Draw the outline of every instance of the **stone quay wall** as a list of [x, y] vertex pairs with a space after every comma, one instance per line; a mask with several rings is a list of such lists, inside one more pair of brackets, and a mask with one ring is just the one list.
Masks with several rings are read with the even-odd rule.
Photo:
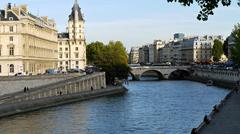
[[44, 85], [48, 85], [49, 84], [54, 83], [65, 80], [84, 75], [85, 74], [75, 73], [73, 74], [67, 74], [49, 75], [43, 75], [31, 76], [27, 76], [13, 77], [15, 76], [7, 77], [0, 77], [0, 95], [8, 94], [20, 91], [23, 91], [24, 87], [34, 88], [37, 87]]
[[26, 112], [48, 107], [62, 104], [69, 103], [81, 100], [89, 99], [102, 96], [121, 93], [122, 93], [128, 90], [120, 86], [121, 87], [106, 87], [105, 73], [94, 73], [94, 74], [82, 76], [77, 77], [51, 84], [39, 87], [34, 88], [26, 92], [20, 92], [4, 95], [0, 97], [0, 117], [10, 116], [11, 115]]
[[191, 76], [187, 79], [204, 83], [206, 83], [210, 80], [211, 80], [213, 81], [213, 85], [225, 88], [229, 88], [231, 89], [236, 86], [236, 84], [240, 79], [240, 72], [238, 71], [229, 70], [211, 69], [193, 68], [193, 74], [192, 72]]

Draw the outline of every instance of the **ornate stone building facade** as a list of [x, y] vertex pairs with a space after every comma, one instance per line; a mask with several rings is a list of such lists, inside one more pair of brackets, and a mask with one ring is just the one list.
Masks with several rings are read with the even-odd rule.
[[29, 73], [33, 74], [44, 73], [46, 69], [53, 68], [57, 68], [58, 53], [57, 34], [56, 26], [55, 22], [47, 17], [38, 17], [30, 13], [26, 5], [15, 6], [11, 6], [9, 3], [4, 10], [0, 10], [0, 76], [4, 76], [13, 75], [20, 72], [25, 73]]
[[59, 33], [58, 36], [58, 43], [59, 59], [58, 66], [60, 70], [77, 69], [75, 68], [84, 69], [86, 65], [86, 46], [84, 32], [84, 21], [83, 16], [81, 12], [81, 8], [80, 8], [78, 3], [77, 0], [75, 0], [75, 2], [72, 8], [72, 12], [69, 16], [68, 25], [68, 32], [66, 33]]

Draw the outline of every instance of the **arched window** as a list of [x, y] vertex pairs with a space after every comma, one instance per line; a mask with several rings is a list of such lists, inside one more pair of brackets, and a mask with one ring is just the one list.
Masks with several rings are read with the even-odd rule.
[[9, 67], [10, 69], [10, 73], [14, 73], [14, 65], [12, 63]]

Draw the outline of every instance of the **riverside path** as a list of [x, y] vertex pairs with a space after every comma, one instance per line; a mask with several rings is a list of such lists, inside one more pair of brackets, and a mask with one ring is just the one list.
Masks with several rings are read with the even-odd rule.
[[210, 117], [210, 123], [201, 126], [198, 131], [197, 134], [239, 134], [240, 132], [240, 92], [236, 93], [237, 92], [232, 92], [223, 100], [218, 112], [214, 114]]

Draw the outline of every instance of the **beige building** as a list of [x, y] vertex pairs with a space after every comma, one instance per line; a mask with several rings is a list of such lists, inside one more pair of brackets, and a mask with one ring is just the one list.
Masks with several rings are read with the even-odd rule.
[[25, 73], [31, 73], [33, 74], [44, 73], [46, 69], [53, 68], [57, 68], [57, 58], [58, 54], [57, 45], [57, 35], [56, 26], [55, 22], [47, 17], [39, 17], [34, 15], [29, 12], [26, 5], [15, 6], [11, 6], [9, 3], [4, 10], [0, 10], [0, 76], [13, 75], [20, 72]]
[[190, 37], [186, 37], [182, 39], [175, 40], [166, 44], [165, 47], [161, 48], [159, 54], [160, 52], [160, 62], [170, 62], [174, 65], [177, 65], [190, 64], [195, 62], [200, 63], [206, 63], [212, 61], [212, 50], [214, 43], [214, 41], [215, 39], [219, 40], [223, 42], [223, 37], [219, 35], [220, 36], [204, 36]]
[[78, 3], [77, 0], [75, 0], [75, 2], [72, 8], [72, 12], [69, 16], [68, 25], [68, 32], [64, 33], [59, 33], [58, 36], [58, 49], [59, 53], [58, 60], [58, 68], [61, 70], [75, 69], [79, 68], [80, 69], [84, 69], [86, 65], [86, 46], [84, 32], [84, 21], [82, 13]]
[[159, 63], [160, 61], [159, 54], [160, 56], [159, 52], [159, 49], [164, 47], [165, 43], [161, 40], [154, 40], [154, 43], [149, 45], [149, 63]]
[[132, 47], [129, 55], [129, 63], [132, 64], [138, 64], [139, 62], [139, 47]]

